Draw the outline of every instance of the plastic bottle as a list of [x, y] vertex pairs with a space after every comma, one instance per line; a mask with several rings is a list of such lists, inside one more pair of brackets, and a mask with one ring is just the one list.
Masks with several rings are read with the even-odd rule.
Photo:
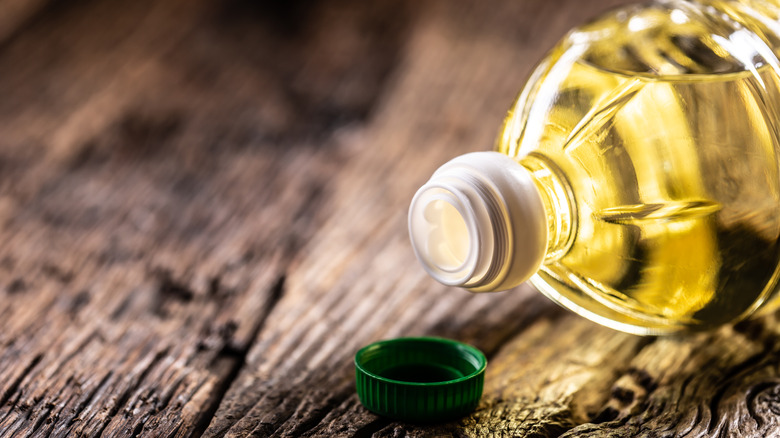
[[409, 229], [415, 253], [430, 275], [445, 284], [482, 292], [509, 289], [529, 279], [536, 288], [561, 305], [608, 327], [639, 334], [657, 334], [718, 326], [776, 306], [780, 255], [780, 44], [780, 1], [756, 0], [693, 1], [671, 0], [618, 9], [570, 32], [538, 66], [506, 118], [495, 152], [465, 154], [442, 166], [416, 194], [409, 211]]

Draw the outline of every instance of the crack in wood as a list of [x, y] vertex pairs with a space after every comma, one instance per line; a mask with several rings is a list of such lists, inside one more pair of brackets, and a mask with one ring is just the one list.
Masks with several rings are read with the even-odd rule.
[[139, 436], [143, 430], [144, 428], [144, 423], [143, 421], [139, 421], [133, 429], [133, 430], [129, 437], [131, 438], [135, 438]]
[[21, 373], [16, 377], [6, 389], [0, 397], [0, 406], [5, 405], [13, 394], [20, 388], [20, 384], [29, 373], [40, 363], [44, 356], [42, 353], [39, 353], [34, 356], [27, 365], [23, 369]]
[[[43, 431], [40, 430], [44, 423], [50, 424], [53, 421], [50, 415], [54, 406], [52, 403], [44, 403], [43, 409], [39, 409], [35, 410], [36, 417], [38, 417], [32, 425], [30, 435], [43, 435]], [[44, 434], [49, 436], [49, 433]]]
[[389, 419], [381, 417], [379, 417], [374, 420], [356, 430], [352, 435], [352, 438], [371, 438], [374, 434], [387, 427], [393, 423], [393, 421]]
[[[177, 437], [180, 435], [179, 432], [181, 429], [182, 425], [180, 424], [179, 424], [172, 430], [170, 434], [168, 434], [167, 438], [172, 438]], [[196, 435], [191, 435], [194, 436]]]
[[142, 384], [146, 377], [151, 371], [168, 353], [170, 347], [165, 347], [155, 353], [153, 357], [135, 377], [130, 383], [131, 384], [115, 397], [115, 401], [110, 408], [105, 420], [97, 432], [96, 436], [102, 436], [104, 431], [114, 418], [125, 405], [131, 396]]
[[[205, 408], [203, 414], [192, 431], [192, 437], [201, 437], [205, 432], [214, 418], [218, 409], [230, 388], [237, 379], [245, 363], [249, 350], [253, 346], [267, 319], [284, 295], [286, 278], [286, 274], [282, 273], [278, 276], [269, 289], [268, 298], [263, 314], [258, 320], [252, 330], [247, 343], [239, 349], [226, 343], [218, 356], [233, 362], [227, 375], [220, 383], [212, 395], [210, 403]], [[215, 277], [209, 285], [219, 284], [219, 277]]]
[[711, 416], [710, 423], [706, 429], [711, 433], [722, 428], [723, 419], [719, 414], [720, 409], [719, 406], [721, 401], [728, 390], [732, 388], [733, 381], [740, 375], [746, 373], [752, 369], [759, 368], [766, 360], [768, 351], [765, 349], [769, 346], [764, 342], [764, 349], [742, 361], [738, 364], [727, 371], [723, 376], [718, 383], [718, 388], [709, 402], [708, 406], [711, 412]]
[[746, 395], [746, 407], [750, 416], [756, 422], [758, 430], [764, 427], [765, 422], [761, 415], [758, 415], [755, 405], [759, 396], [765, 391], [773, 387], [777, 387], [777, 382], [765, 382], [754, 386], [749, 389]]
[[154, 414], [163, 410], [169, 406], [171, 400], [178, 390], [185, 378], [185, 376], [179, 376], [170, 387], [165, 390], [159, 398], [159, 399], [155, 401], [154, 406], [152, 413]]
[[[351, 381], [347, 382], [339, 387], [327, 392], [324, 396], [324, 402], [320, 401], [321, 396], [319, 395], [322, 391], [313, 390], [297, 404], [299, 405], [291, 417], [297, 419], [294, 423], [288, 425], [286, 421], [278, 426], [274, 431], [274, 433], [286, 436], [306, 436], [320, 425], [334, 409], [342, 404], [354, 395], [354, 388]], [[311, 380], [319, 381], [323, 380], [315, 377]], [[312, 405], [317, 406], [313, 409], [309, 409]]]
[[90, 406], [95, 396], [103, 390], [108, 384], [114, 373], [113, 371], [108, 371], [105, 375], [93, 389], [86, 394], [86, 397], [77, 404], [71, 412], [71, 416], [68, 420], [64, 422], [64, 426], [69, 428], [80, 421], [80, 415], [86, 407]]

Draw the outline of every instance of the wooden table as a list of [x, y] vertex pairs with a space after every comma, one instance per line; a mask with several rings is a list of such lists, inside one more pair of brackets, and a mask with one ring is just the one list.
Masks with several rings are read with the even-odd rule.
[[[565, 437], [686, 436], [766, 436], [780, 433], [780, 330], [773, 315], [702, 334], [668, 338], [641, 338], [606, 329], [558, 308], [526, 285], [507, 293], [474, 295], [439, 285], [425, 275], [412, 254], [406, 233], [406, 208], [414, 191], [438, 165], [460, 153], [490, 148], [503, 116], [534, 64], [569, 28], [621, 1], [527, 0], [476, 1], [296, 1], [138, 0], [61, 2], [0, 0], [0, 383], [0, 436], [490, 436]], [[375, 416], [362, 408], [355, 393], [352, 356], [365, 343], [405, 335], [441, 335], [477, 345], [489, 358], [484, 397], [473, 415], [447, 425], [403, 424]]]

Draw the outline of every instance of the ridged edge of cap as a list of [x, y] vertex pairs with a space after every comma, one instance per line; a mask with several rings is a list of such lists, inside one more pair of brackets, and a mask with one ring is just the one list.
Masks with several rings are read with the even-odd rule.
[[[475, 409], [482, 395], [487, 360], [482, 352], [472, 346], [444, 338], [420, 337], [416, 338], [400, 338], [377, 342], [360, 349], [355, 356], [356, 378], [357, 393], [362, 404], [369, 410], [380, 415], [399, 420], [413, 422], [442, 422], [463, 417]], [[433, 366], [440, 365], [445, 367], [451, 364], [437, 362], [435, 354], [439, 353], [438, 360], [451, 359], [447, 354], [456, 355], [473, 366], [473, 371], [463, 376], [449, 380], [430, 382], [417, 382], [391, 379], [366, 368], [363, 359], [367, 353], [372, 353], [371, 360], [400, 365], [421, 364]]]

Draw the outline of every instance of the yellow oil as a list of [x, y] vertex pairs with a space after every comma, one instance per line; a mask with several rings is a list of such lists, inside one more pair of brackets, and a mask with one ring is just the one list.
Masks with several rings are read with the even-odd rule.
[[509, 115], [499, 140], [498, 150], [515, 158], [534, 174], [547, 209], [550, 228], [547, 259], [532, 282], [547, 295], [578, 312], [607, 325], [640, 333], [660, 333], [687, 328], [706, 328], [744, 317], [760, 307], [769, 307], [775, 297], [780, 256], [780, 68], [774, 55], [774, 42], [765, 25], [732, 6], [739, 2], [717, 2], [699, 7], [681, 1], [618, 11], [572, 32], [539, 66]]

